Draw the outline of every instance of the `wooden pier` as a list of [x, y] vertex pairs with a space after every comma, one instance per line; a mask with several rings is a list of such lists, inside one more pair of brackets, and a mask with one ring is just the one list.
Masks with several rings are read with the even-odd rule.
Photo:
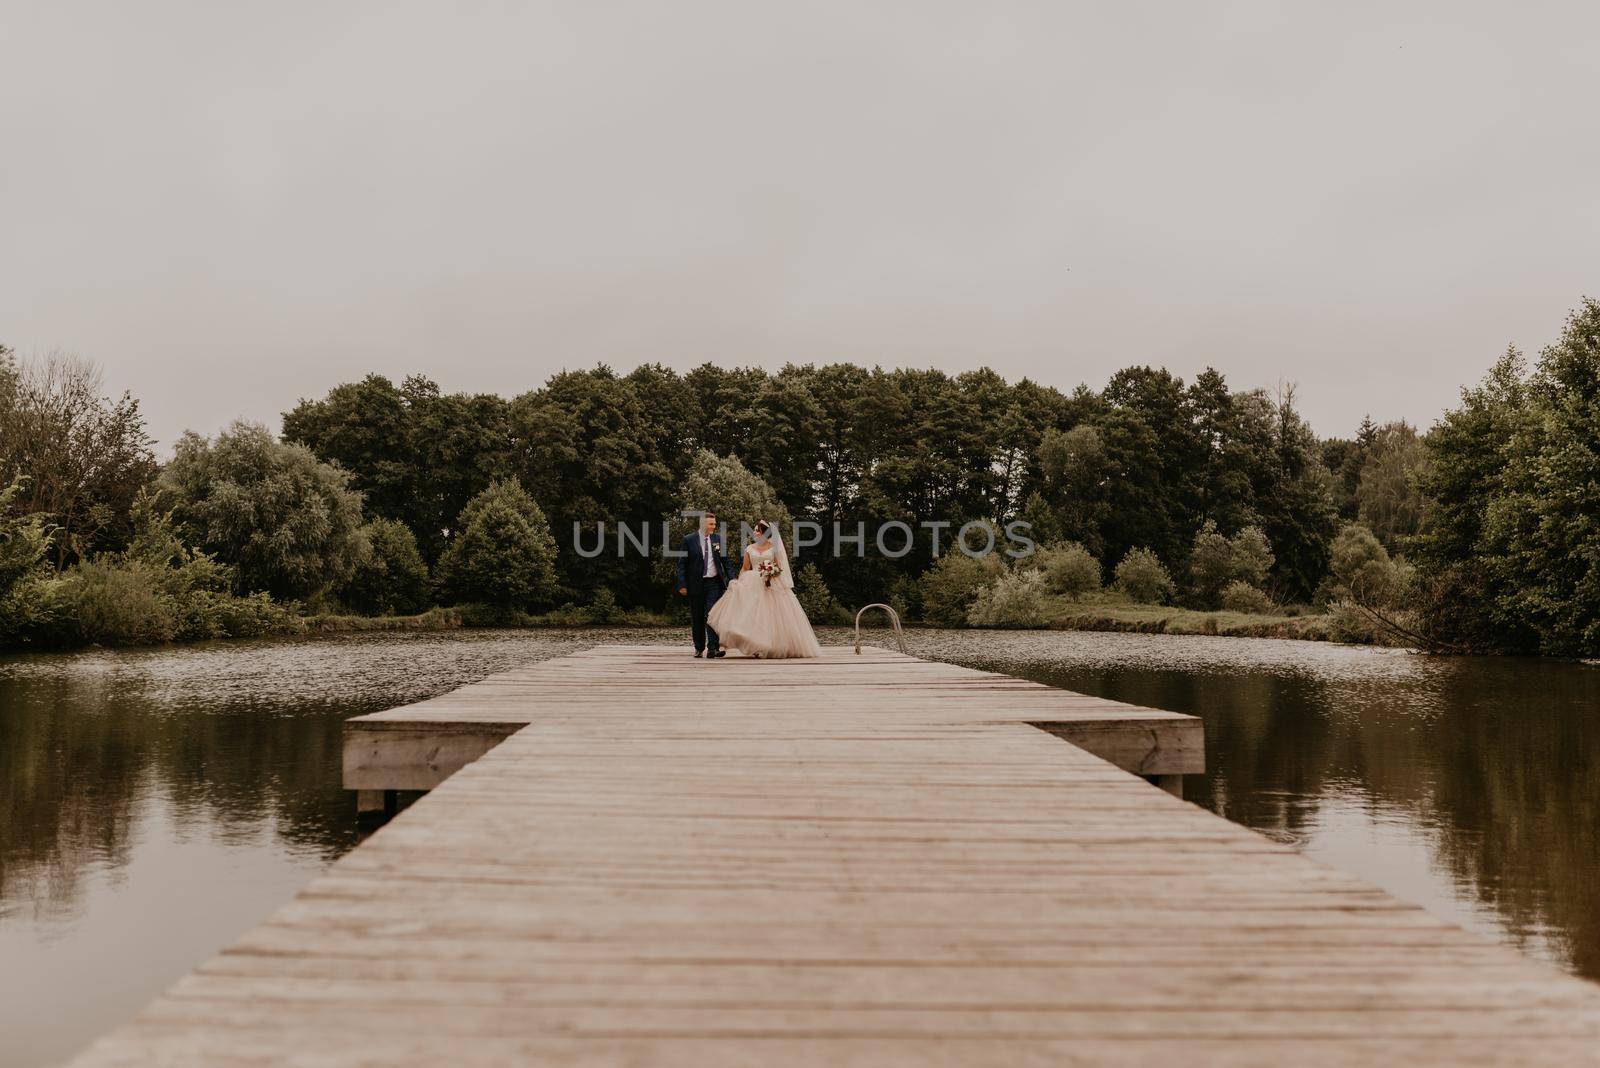
[[351, 721], [346, 779], [373, 807], [392, 789], [434, 788], [265, 921], [73, 1062], [82, 1065], [711, 1065], [1590, 1064], [1600, 1052], [1600, 988], [1492, 944], [1145, 782], [1201, 770], [1198, 721], [877, 650], [828, 649], [821, 661], [696, 660], [674, 647], [603, 647], [493, 677], [431, 701]]

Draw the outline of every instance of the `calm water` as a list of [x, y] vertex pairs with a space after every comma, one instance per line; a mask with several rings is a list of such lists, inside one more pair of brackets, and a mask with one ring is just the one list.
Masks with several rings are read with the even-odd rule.
[[[506, 668], [603, 641], [679, 642], [673, 632], [612, 630], [353, 636], [288, 643], [240, 643], [129, 652], [0, 657], [0, 1065], [52, 1064], [123, 1019], [182, 974], [247, 929], [357, 840], [352, 799], [338, 785], [342, 719], [432, 695]], [[1429, 659], [1400, 652], [1263, 640], [1062, 633], [923, 632], [910, 635], [913, 652], [1206, 718], [1209, 774], [1188, 784], [1188, 797], [1459, 922], [1590, 977], [1600, 978], [1600, 668], [1519, 660]]]

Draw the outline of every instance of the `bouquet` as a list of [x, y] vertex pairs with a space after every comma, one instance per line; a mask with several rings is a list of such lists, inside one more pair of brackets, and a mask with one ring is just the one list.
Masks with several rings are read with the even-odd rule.
[[758, 567], [758, 572], [764, 580], [765, 585], [769, 587], [774, 578], [782, 574], [782, 566], [775, 560], [769, 560], [761, 563]]

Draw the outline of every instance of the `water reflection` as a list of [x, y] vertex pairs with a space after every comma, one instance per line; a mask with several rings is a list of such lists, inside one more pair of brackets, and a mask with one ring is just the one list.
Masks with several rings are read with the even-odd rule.
[[[340, 786], [341, 723], [346, 717], [430, 696], [507, 668], [595, 643], [594, 633], [471, 632], [452, 634], [352, 636], [317, 641], [221, 644], [154, 650], [0, 657], [0, 1065], [51, 1064], [125, 1018], [190, 968], [249, 928], [357, 840], [353, 800]], [[661, 632], [612, 632], [604, 641], [664, 641]]]
[[1509, 658], [1429, 658], [1408, 653], [1283, 641], [1057, 633], [995, 634], [920, 632], [916, 651], [1124, 701], [1201, 715], [1206, 721], [1208, 775], [1185, 786], [1190, 799], [1372, 881], [1455, 922], [1501, 936], [1587, 977], [1600, 976], [1600, 668]]
[[[435, 694], [500, 670], [600, 642], [682, 642], [677, 632], [608, 630], [349, 636], [316, 640], [0, 658], [0, 1064], [51, 1064], [134, 1011], [185, 971], [252, 925], [356, 840], [353, 804], [338, 782], [341, 720]], [[1522, 660], [1439, 660], [1397, 652], [1278, 641], [1074, 633], [910, 632], [913, 652], [1206, 718], [1209, 773], [1188, 785], [1189, 798], [1384, 886], [1456, 922], [1507, 938], [1591, 978], [1600, 973], [1600, 669]]]

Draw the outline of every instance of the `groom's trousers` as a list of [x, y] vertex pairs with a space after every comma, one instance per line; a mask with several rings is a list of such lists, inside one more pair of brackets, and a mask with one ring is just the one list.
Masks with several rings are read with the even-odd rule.
[[711, 608], [718, 600], [724, 591], [724, 584], [714, 581], [707, 581], [698, 595], [691, 591], [690, 600], [691, 628], [694, 647], [697, 652], [708, 650], [714, 654], [719, 648], [719, 639], [717, 633], [707, 622], [707, 617]]

